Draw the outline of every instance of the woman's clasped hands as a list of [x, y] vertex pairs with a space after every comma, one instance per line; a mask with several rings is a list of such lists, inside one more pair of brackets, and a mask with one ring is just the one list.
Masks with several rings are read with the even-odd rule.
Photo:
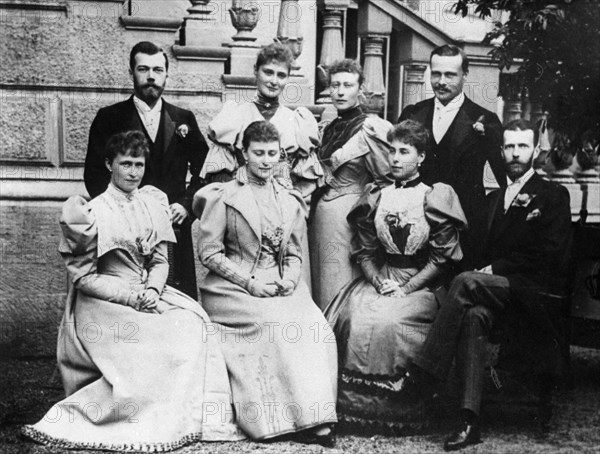
[[272, 282], [266, 282], [253, 278], [250, 283], [248, 290], [251, 295], [257, 297], [287, 296], [292, 294], [295, 288], [294, 282], [290, 280], [280, 280]]
[[163, 313], [166, 309], [168, 305], [160, 301], [160, 296], [157, 290], [153, 288], [148, 288], [144, 290], [137, 292], [135, 299], [135, 304], [134, 308], [141, 312], [159, 313]]
[[385, 296], [402, 298], [406, 296], [406, 292], [404, 290], [398, 282], [391, 279], [385, 279], [380, 281], [380, 284], [377, 289], [378, 293]]

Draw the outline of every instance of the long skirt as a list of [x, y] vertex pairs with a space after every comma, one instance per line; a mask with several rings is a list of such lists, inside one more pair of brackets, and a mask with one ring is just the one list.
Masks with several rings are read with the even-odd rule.
[[67, 397], [53, 406], [38, 424], [23, 427], [24, 434], [36, 441], [59, 448], [128, 451], [167, 451], [198, 441], [237, 440], [245, 438], [234, 422], [230, 388], [225, 363], [217, 340], [207, 335], [209, 319], [199, 304], [177, 290], [167, 286], [160, 299], [170, 305], [170, 309], [160, 314], [139, 312], [129, 307], [94, 298], [72, 289], [69, 293], [65, 312], [60, 328], [58, 343], [58, 361]]
[[[415, 292], [403, 298], [383, 296], [364, 278], [359, 278], [347, 285], [327, 308], [325, 314], [327, 318], [333, 325], [338, 343], [340, 374], [339, 381], [338, 412], [343, 420], [370, 427], [381, 427], [392, 428], [397, 432], [419, 429], [425, 422], [428, 402], [416, 400], [401, 391], [402, 379], [405, 374], [408, 361], [424, 342], [438, 309], [438, 305], [435, 295], [427, 289]], [[404, 282], [417, 271], [384, 266], [380, 272], [388, 278]]]
[[[332, 330], [319, 309], [312, 300], [306, 284], [301, 280], [293, 294], [285, 297], [260, 298], [251, 296], [246, 290], [215, 274], [210, 271], [201, 287], [202, 304], [213, 322], [212, 335], [221, 342], [231, 382], [237, 424], [253, 439], [265, 439], [328, 423], [336, 422], [337, 353], [335, 339]], [[280, 279], [277, 267], [255, 270], [256, 278], [268, 282]]]
[[309, 240], [313, 298], [322, 311], [339, 292], [343, 286], [361, 275], [360, 267], [351, 260], [351, 254], [356, 242], [355, 234], [345, 218], [360, 197], [360, 194], [347, 194], [331, 200], [320, 199], [317, 203], [309, 227]]

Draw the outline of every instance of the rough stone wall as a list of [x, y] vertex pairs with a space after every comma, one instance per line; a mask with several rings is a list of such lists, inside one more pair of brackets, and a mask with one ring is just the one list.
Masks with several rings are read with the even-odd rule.
[[[221, 79], [223, 69], [217, 71], [206, 62], [177, 60], [172, 47], [180, 42], [180, 34], [177, 28], [135, 30], [126, 28], [122, 17], [183, 20], [192, 4], [187, 0], [68, 0], [58, 2], [39, 0], [11, 0], [0, 5], [0, 186], [0, 355], [55, 355], [57, 328], [64, 305], [67, 288], [66, 272], [57, 250], [60, 231], [58, 221], [62, 201], [74, 194], [86, 195], [82, 179], [82, 167], [87, 145], [89, 128], [98, 108], [126, 99], [131, 93], [132, 84], [128, 69], [129, 50], [137, 41], [152, 40], [164, 48], [170, 59], [169, 77], [164, 99], [194, 112], [202, 130], [220, 109], [227, 93]], [[301, 0], [299, 14], [289, 18], [300, 22], [305, 41], [301, 59], [303, 89], [309, 90], [314, 81], [316, 33], [316, 2]], [[280, 0], [258, 0], [260, 20], [255, 32], [257, 45], [272, 43], [277, 31]], [[213, 0], [211, 5], [213, 21], [210, 26], [219, 49], [236, 33], [229, 16], [230, 0]]]

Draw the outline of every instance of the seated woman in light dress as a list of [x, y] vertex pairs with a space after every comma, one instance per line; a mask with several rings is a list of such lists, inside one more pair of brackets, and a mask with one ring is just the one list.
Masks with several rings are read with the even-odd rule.
[[387, 137], [390, 144], [388, 156], [395, 184], [384, 188], [371, 185], [347, 217], [359, 237], [359, 246], [353, 255], [365, 275], [342, 289], [326, 310], [325, 315], [332, 324], [338, 341], [340, 372], [339, 411], [344, 419], [371, 427], [378, 425], [398, 431], [419, 428], [428, 402], [418, 402], [402, 393], [402, 381], [408, 361], [423, 343], [438, 309], [435, 291], [451, 266], [463, 257], [459, 242], [459, 230], [466, 228], [466, 220], [456, 194], [450, 186], [439, 183], [431, 187], [422, 183], [419, 177], [419, 166], [424, 161], [428, 134], [423, 125], [408, 119], [390, 130]]
[[216, 326], [216, 332], [221, 342], [231, 381], [237, 423], [254, 440], [264, 440], [291, 433], [301, 441], [331, 446], [334, 440], [331, 425], [336, 422], [337, 351], [334, 336], [322, 313], [314, 303], [305, 282], [299, 278], [303, 259], [300, 246], [305, 228], [306, 207], [299, 193], [286, 185], [286, 181], [276, 178], [279, 159], [279, 135], [274, 125], [264, 120], [249, 124], [243, 136], [243, 155], [247, 164], [238, 170], [235, 179], [226, 183], [213, 183], [197, 192], [192, 207], [199, 220], [198, 247], [201, 261], [210, 271], [200, 287], [202, 304]]
[[176, 240], [171, 225], [167, 196], [151, 185], [138, 190], [149, 149], [144, 135], [136, 130], [113, 135], [106, 146], [106, 164], [111, 173], [111, 181], [106, 191], [88, 203], [80, 196], [71, 197], [64, 203], [60, 223], [63, 235], [59, 247], [73, 285], [68, 294], [58, 340], [58, 363], [67, 397], [52, 407], [40, 422], [23, 428], [24, 435], [55, 448], [127, 451], [168, 451], [197, 441], [212, 440], [234, 440], [245, 438], [233, 421], [230, 389], [226, 367], [217, 339], [206, 334], [210, 332], [208, 316], [196, 301], [179, 291], [165, 285], [168, 273], [167, 243]]
[[[201, 175], [209, 182], [219, 181], [224, 182], [233, 179], [238, 169], [244, 162], [242, 151], [242, 142], [243, 134], [248, 125], [256, 121], [268, 121], [276, 127], [280, 136], [281, 159], [282, 163], [278, 167], [280, 176], [290, 181], [294, 188], [302, 194], [306, 202], [323, 179], [323, 171], [316, 154], [319, 143], [318, 125], [312, 113], [304, 107], [299, 107], [293, 110], [281, 104], [285, 101], [284, 91], [289, 79], [294, 56], [286, 45], [274, 43], [261, 49], [257, 57], [255, 68], [257, 92], [251, 101], [227, 101], [218, 115], [209, 123], [208, 132], [210, 147]], [[307, 236], [304, 234], [303, 253], [303, 278], [310, 287], [310, 270]]]

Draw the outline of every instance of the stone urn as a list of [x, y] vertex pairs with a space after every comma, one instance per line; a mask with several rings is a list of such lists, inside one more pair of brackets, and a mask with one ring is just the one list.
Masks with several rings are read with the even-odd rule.
[[258, 22], [259, 18], [259, 12], [257, 4], [254, 2], [246, 0], [233, 0], [232, 6], [229, 11], [233, 26], [234, 26], [238, 33], [231, 38], [237, 42], [254, 42], [257, 38], [251, 34]]

